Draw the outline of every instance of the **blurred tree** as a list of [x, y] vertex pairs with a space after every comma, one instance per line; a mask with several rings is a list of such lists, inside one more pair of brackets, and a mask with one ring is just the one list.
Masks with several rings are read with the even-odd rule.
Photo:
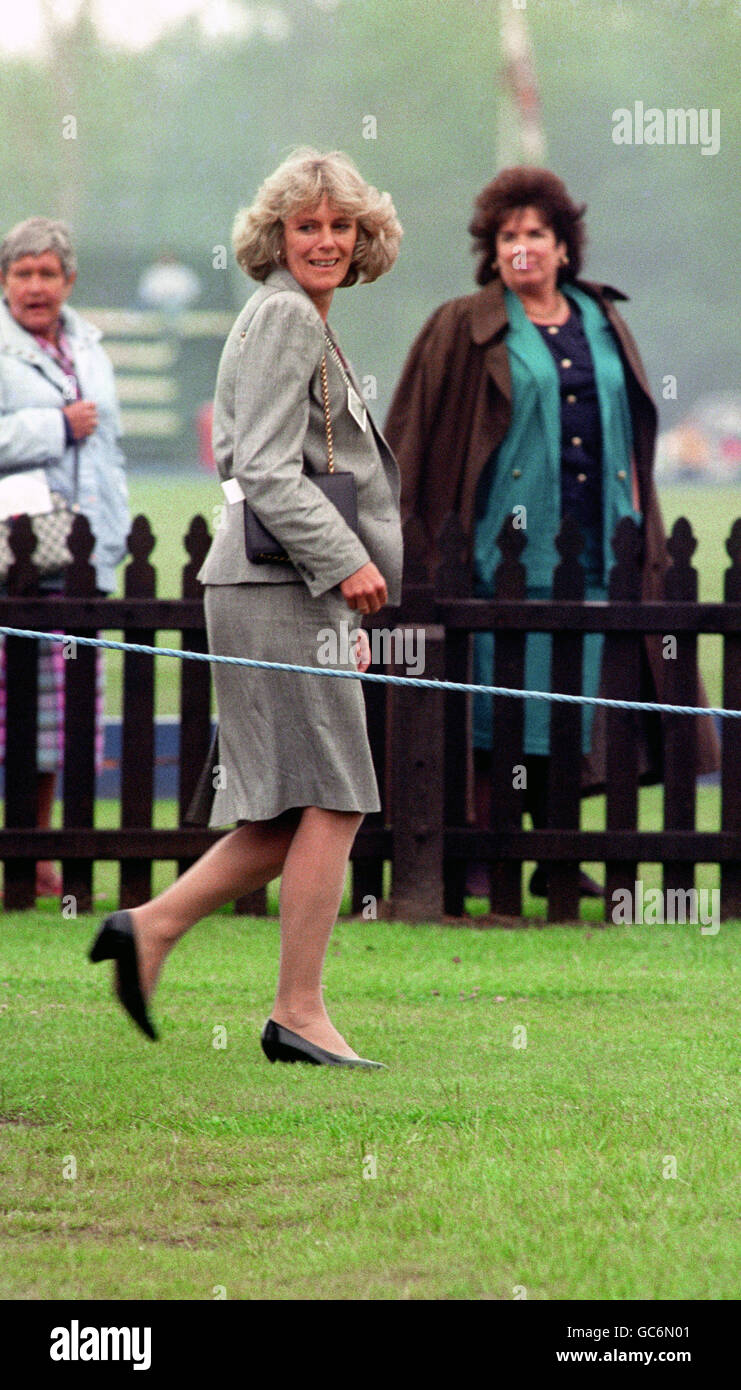
[[[406, 231], [398, 267], [372, 293], [337, 297], [336, 319], [358, 361], [377, 375], [380, 398], [386, 399], [411, 338], [438, 302], [473, 288], [467, 229], [474, 195], [494, 175], [501, 64], [498, 0], [276, 0], [271, 7], [244, 4], [256, 20], [246, 36], [207, 40], [194, 16], [145, 50], [124, 52], [102, 43], [94, 32], [88, 0], [74, 26], [56, 32], [44, 60], [1, 57], [0, 116], [5, 137], [0, 148], [0, 223], [5, 226], [37, 211], [63, 213], [71, 220], [82, 256], [80, 293], [131, 303], [142, 267], [167, 245], [202, 277], [204, 304], [225, 305], [242, 300], [250, 287], [232, 264], [226, 273], [214, 248], [228, 247], [234, 213], [290, 148], [300, 142], [346, 149], [373, 183], [391, 190]], [[741, 31], [736, 0], [550, 0], [545, 4], [528, 5], [551, 166], [588, 205], [589, 275], [616, 283], [631, 295], [630, 316], [658, 390], [666, 371], [678, 376], [679, 401], [665, 403], [670, 422], [689, 405], [689, 394], [736, 382], [741, 362], [737, 331], [732, 247], [740, 240], [734, 129], [738, 129]], [[721, 149], [714, 157], [689, 147], [618, 146], [612, 141], [612, 112], [640, 100], [647, 104], [720, 109]], [[63, 117], [76, 118], [77, 139], [63, 139]]]

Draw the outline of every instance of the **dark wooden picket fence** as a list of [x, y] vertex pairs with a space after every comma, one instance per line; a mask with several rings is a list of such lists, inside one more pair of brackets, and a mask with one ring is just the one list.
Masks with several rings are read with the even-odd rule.
[[[492, 917], [506, 920], [520, 915], [522, 862], [535, 859], [549, 866], [549, 920], [577, 919], [579, 862], [605, 863], [607, 917], [615, 890], [632, 890], [640, 862], [663, 864], [664, 889], [690, 889], [697, 863], [721, 864], [722, 916], [741, 916], [741, 722], [723, 721], [721, 828], [708, 832], [695, 829], [696, 716], [661, 714], [665, 793], [663, 830], [638, 830], [638, 771], [634, 712], [608, 711], [607, 830], [580, 830], [581, 706], [553, 705], [549, 828], [522, 829], [522, 793], [513, 784], [513, 765], [522, 763], [523, 700], [496, 697], [490, 826], [472, 825], [468, 796], [467, 695], [365, 683], [368, 726], [384, 810], [365, 819], [353, 849], [353, 911], [417, 921], [464, 917], [466, 863], [482, 859], [490, 865]], [[735, 521], [725, 547], [730, 557], [722, 603], [698, 603], [693, 534], [687, 520], [677, 521], [670, 539], [664, 601], [640, 602], [640, 538], [631, 520], [622, 522], [612, 543], [616, 558], [608, 603], [585, 602], [578, 531], [564, 524], [552, 601], [526, 600], [520, 554], [526, 538], [511, 525], [504, 530], [495, 598], [471, 598], [458, 522], [451, 518], [441, 539], [442, 562], [434, 578], [427, 573], [424, 542], [414, 521], [407, 528], [403, 608], [375, 615], [374, 628], [425, 630], [425, 679], [470, 680], [470, 633], [487, 629], [496, 632], [495, 685], [523, 690], [526, 632], [553, 633], [553, 690], [578, 694], [584, 633], [605, 632], [604, 694], [617, 699], [636, 699], [643, 633], [676, 636], [676, 657], [668, 663], [668, 703], [696, 704], [696, 642], [701, 632], [723, 635], [723, 705], [741, 710], [741, 521]], [[37, 641], [6, 638], [7, 719], [5, 825], [0, 832], [0, 854], [5, 866], [5, 910], [34, 905], [36, 859], [62, 860], [64, 893], [74, 895], [79, 912], [91, 909], [94, 861], [120, 862], [120, 906], [130, 906], [150, 896], [152, 861], [176, 859], [182, 870], [222, 833], [185, 825], [185, 814], [209, 748], [211, 723], [210, 669], [206, 663], [180, 661], [179, 826], [154, 829], [154, 664], [146, 654], [124, 655], [121, 827], [96, 828], [94, 745], [95, 651], [81, 645], [66, 666], [65, 764], [62, 829], [36, 829]], [[193, 518], [184, 541], [187, 555], [180, 598], [160, 598], [149, 556], [155, 544], [147, 519], [139, 516], [133, 524], [123, 598], [96, 597], [90, 532], [83, 518], [75, 521], [64, 594], [40, 595], [31, 557], [35, 542], [28, 517], [15, 521], [11, 544], [16, 559], [0, 602], [1, 625], [86, 636], [123, 632], [123, 641], [156, 645], [158, 632], [179, 632], [182, 649], [207, 650], [199, 570], [210, 540], [204, 519]], [[265, 892], [240, 901], [238, 910], [265, 912]], [[391, 900], [384, 903], [384, 865], [391, 862]]]

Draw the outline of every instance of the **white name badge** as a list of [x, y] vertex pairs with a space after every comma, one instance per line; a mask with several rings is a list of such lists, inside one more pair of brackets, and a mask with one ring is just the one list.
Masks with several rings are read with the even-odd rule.
[[233, 477], [221, 483], [222, 489], [227, 500], [231, 504], [235, 504], [245, 500], [244, 493], [237, 479]]
[[350, 413], [363, 432], [365, 432], [367, 425], [367, 411], [361, 398], [351, 385], [348, 388], [348, 409]]

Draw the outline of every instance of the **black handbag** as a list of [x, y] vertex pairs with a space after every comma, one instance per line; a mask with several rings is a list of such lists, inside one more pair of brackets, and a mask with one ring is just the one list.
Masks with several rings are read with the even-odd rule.
[[[311, 474], [311, 480], [337, 509], [347, 524], [356, 534], [358, 530], [357, 489], [355, 475], [350, 471], [336, 472], [334, 465], [333, 440], [327, 381], [326, 355], [323, 355], [320, 368], [327, 446], [328, 470], [326, 474]], [[292, 564], [291, 559], [282, 545], [261, 522], [246, 499], [244, 505], [244, 528], [246, 557], [252, 564], [273, 563]]]

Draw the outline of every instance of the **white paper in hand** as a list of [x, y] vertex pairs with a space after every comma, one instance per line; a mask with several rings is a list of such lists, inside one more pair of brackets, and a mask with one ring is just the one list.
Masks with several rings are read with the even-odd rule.
[[52, 512], [52, 500], [44, 469], [35, 469], [0, 477], [0, 520], [6, 520], [16, 515], [25, 514], [33, 516]]

